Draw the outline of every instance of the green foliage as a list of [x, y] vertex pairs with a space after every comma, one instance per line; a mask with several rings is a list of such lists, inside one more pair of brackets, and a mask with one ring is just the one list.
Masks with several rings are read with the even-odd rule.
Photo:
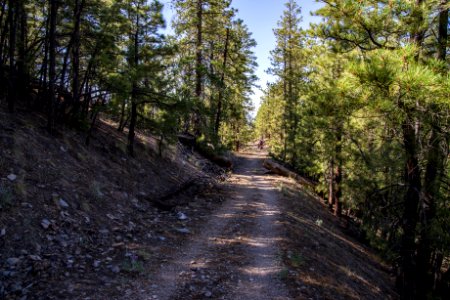
[[[258, 136], [266, 138], [272, 155], [318, 183], [316, 190], [335, 202], [342, 204], [345, 212], [360, 221], [369, 241], [390, 259], [399, 258], [405, 239], [405, 222], [417, 222], [411, 238], [419, 250], [428, 243], [433, 253], [448, 253], [449, 238], [448, 187], [450, 168], [448, 158], [449, 132], [450, 90], [447, 61], [435, 59], [435, 55], [441, 46], [436, 39], [436, 15], [445, 9], [441, 1], [406, 1], [329, 1], [316, 13], [325, 19], [306, 33], [295, 26], [300, 17], [294, 1], [289, 1], [278, 27], [274, 32], [278, 43], [272, 53], [273, 67], [270, 71], [277, 77], [277, 81], [267, 87], [255, 121], [255, 130]], [[420, 183], [411, 189], [409, 175], [413, 155], [417, 160], [416, 172], [420, 177]], [[411, 192], [420, 193], [418, 206], [412, 209], [412, 214], [406, 209], [411, 202]], [[432, 170], [438, 170], [435, 177]], [[414, 138], [409, 138], [412, 131]], [[426, 263], [431, 264], [431, 258]]]

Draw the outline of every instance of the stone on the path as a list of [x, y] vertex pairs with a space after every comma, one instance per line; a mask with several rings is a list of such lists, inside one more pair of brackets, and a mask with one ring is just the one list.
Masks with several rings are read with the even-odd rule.
[[3, 227], [0, 231], [0, 237], [2, 237], [6, 235], [6, 229], [4, 228]]
[[42, 261], [42, 258], [38, 255], [29, 255], [29, 258], [33, 261]]
[[44, 219], [41, 221], [41, 225], [44, 229], [48, 229], [51, 224], [51, 223], [48, 219]]
[[13, 266], [17, 265], [20, 261], [20, 258], [11, 257], [13, 258], [8, 258], [6, 261], [9, 266]]
[[11, 181], [15, 181], [17, 179], [17, 175], [13, 174], [9, 174], [7, 177], [7, 179]]
[[61, 199], [63, 198], [59, 199], [58, 203], [61, 208], [69, 208], [69, 204], [63, 199]]
[[120, 269], [119, 266], [116, 265], [112, 267], [111, 270], [112, 272], [118, 274], [116, 273], [120, 273]]
[[189, 218], [182, 212], [178, 212], [178, 213], [177, 215], [179, 220], [186, 220]]
[[208, 298], [212, 297], [212, 293], [210, 291], [206, 291], [204, 294], [204, 296]]
[[177, 228], [176, 231], [183, 234], [189, 234], [190, 232], [190, 230], [186, 228]]

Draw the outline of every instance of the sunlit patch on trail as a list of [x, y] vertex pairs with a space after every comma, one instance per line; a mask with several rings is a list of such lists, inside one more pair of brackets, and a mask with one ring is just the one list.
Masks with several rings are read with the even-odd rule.
[[281, 268], [276, 266], [271, 266], [269, 267], [250, 267], [242, 268], [241, 271], [245, 274], [251, 275], [254, 276], [263, 276], [274, 275], [278, 274], [281, 270]]

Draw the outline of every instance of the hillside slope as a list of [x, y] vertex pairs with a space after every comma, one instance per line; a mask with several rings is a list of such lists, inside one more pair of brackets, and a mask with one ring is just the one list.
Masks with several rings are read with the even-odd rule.
[[[203, 197], [216, 183], [215, 177], [223, 175], [221, 171], [200, 157], [179, 148], [171, 151], [170, 156], [180, 158], [176, 161], [157, 156], [147, 138], [141, 135], [135, 159], [125, 155], [125, 136], [103, 121], [95, 132], [89, 148], [84, 146], [84, 134], [59, 127], [56, 136], [50, 136], [45, 129], [45, 120], [39, 116], [19, 113], [12, 115], [0, 112], [0, 299], [55, 299], [70, 298], [77, 299], [84, 296], [94, 296], [104, 299], [123, 294], [129, 280], [139, 274], [144, 268], [164, 259], [165, 249], [182, 243], [189, 226], [201, 221], [216, 197]], [[189, 182], [193, 189], [187, 189], [173, 199], [167, 199], [175, 209], [166, 212], [158, 209], [151, 202], [161, 199]], [[190, 217], [188, 224], [180, 219], [181, 213]]]

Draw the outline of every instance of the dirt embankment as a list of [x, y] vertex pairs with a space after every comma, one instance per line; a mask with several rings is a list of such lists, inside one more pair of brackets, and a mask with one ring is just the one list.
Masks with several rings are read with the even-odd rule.
[[[131, 158], [125, 154], [126, 136], [103, 121], [95, 132], [89, 148], [84, 146], [84, 134], [60, 127], [56, 136], [49, 136], [45, 129], [45, 121], [40, 116], [18, 113], [11, 115], [0, 112], [0, 299], [123, 299], [136, 277], [143, 276], [183, 242], [191, 228], [202, 221], [216, 203], [220, 202], [220, 197], [211, 194], [212, 189], [216, 190], [214, 176], [220, 174], [219, 170], [197, 155], [185, 151], [181, 148], [170, 150], [176, 161], [159, 157], [154, 150], [154, 144], [147, 136], [139, 135], [136, 158]], [[166, 199], [175, 209], [164, 211], [151, 204], [196, 178], [203, 183], [200, 188], [187, 189], [173, 199]]]

